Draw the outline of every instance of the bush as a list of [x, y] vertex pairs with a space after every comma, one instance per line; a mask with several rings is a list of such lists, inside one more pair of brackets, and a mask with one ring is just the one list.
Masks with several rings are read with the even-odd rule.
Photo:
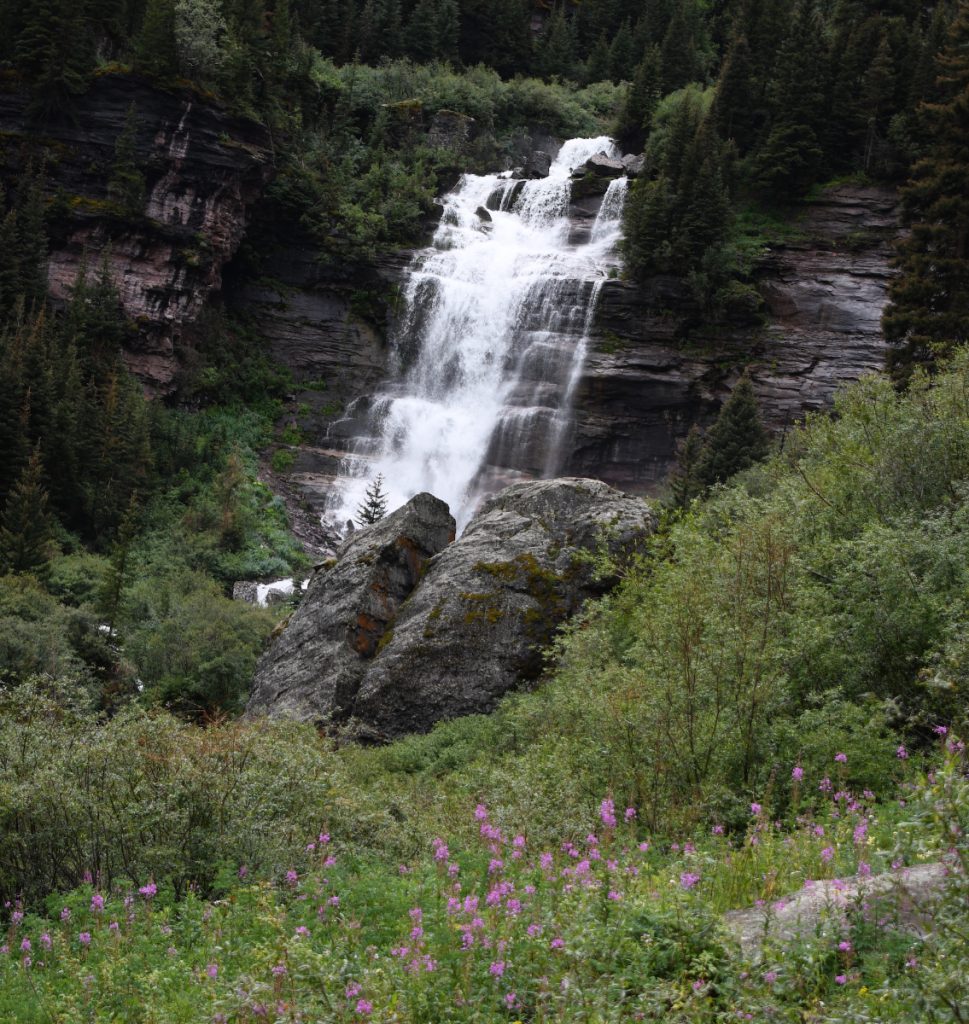
[[132, 705], [106, 722], [74, 708], [64, 691], [34, 682], [15, 690], [0, 691], [0, 758], [5, 783], [0, 789], [0, 899], [25, 898], [79, 885], [87, 874], [109, 887], [117, 879], [144, 880], [150, 877], [183, 895], [190, 881], [209, 892], [228, 864], [233, 874], [243, 863], [255, 874], [274, 874], [286, 869], [308, 834], [325, 825], [379, 847], [394, 831], [393, 821], [346, 802], [352, 787], [326, 746], [308, 725], [260, 723], [214, 726], [204, 731]]

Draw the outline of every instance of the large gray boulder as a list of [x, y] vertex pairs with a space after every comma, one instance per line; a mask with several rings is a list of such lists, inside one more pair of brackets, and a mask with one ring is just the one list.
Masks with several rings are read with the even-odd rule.
[[589, 597], [603, 592], [614, 581], [598, 580], [591, 564], [580, 556], [605, 544], [617, 557], [635, 550], [655, 526], [654, 515], [642, 499], [631, 497], [593, 480], [573, 478], [515, 484], [484, 503], [460, 539], [430, 561], [424, 579], [395, 617], [390, 638], [366, 670], [352, 712], [363, 731], [380, 738], [429, 729], [438, 720], [491, 711], [506, 692], [538, 676], [542, 668], [542, 651], [559, 625]]
[[357, 531], [344, 543], [333, 565], [316, 574], [300, 606], [257, 667], [248, 712], [328, 722], [352, 720], [360, 738], [383, 739], [429, 728], [438, 720], [492, 710], [502, 695], [541, 673], [543, 649], [559, 625], [590, 597], [601, 593], [616, 581], [599, 579], [589, 559], [581, 556], [604, 545], [619, 559], [635, 551], [656, 524], [648, 504], [593, 480], [571, 478], [515, 484], [485, 502], [460, 539], [453, 543], [454, 523], [444, 502], [423, 493], [378, 524]]
[[586, 175], [593, 175], [604, 178], [614, 178], [623, 176], [627, 172], [622, 160], [610, 157], [604, 151], [592, 157], [573, 171], [573, 177], [582, 177]]
[[268, 714], [322, 722], [347, 717], [369, 661], [375, 655], [391, 621], [419, 581], [429, 559], [454, 539], [456, 525], [445, 503], [425, 492], [380, 522], [352, 533], [339, 551], [336, 561], [316, 572], [297, 611], [258, 664], [247, 711], [251, 714]]

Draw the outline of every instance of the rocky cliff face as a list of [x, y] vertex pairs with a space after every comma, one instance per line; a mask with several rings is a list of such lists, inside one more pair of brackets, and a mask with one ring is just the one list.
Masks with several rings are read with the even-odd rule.
[[[576, 390], [574, 431], [563, 471], [599, 479], [635, 493], [655, 493], [674, 463], [677, 443], [694, 423], [709, 424], [744, 367], [750, 370], [767, 422], [777, 431], [830, 402], [837, 386], [883, 368], [886, 349], [880, 326], [890, 275], [891, 241], [898, 231], [897, 199], [893, 191], [871, 187], [843, 186], [829, 190], [807, 206], [787, 242], [764, 256], [754, 281], [764, 304], [764, 322], [735, 315], [711, 330], [687, 287], [678, 279], [657, 277], [642, 286], [611, 279], [602, 288], [584, 370]], [[362, 428], [369, 400], [387, 374], [386, 334], [393, 314], [395, 288], [406, 269], [408, 254], [384, 260], [366, 274], [321, 268], [296, 246], [273, 258], [273, 275], [285, 284], [277, 289], [249, 285], [243, 297], [278, 356], [302, 379], [319, 376], [329, 382], [326, 391], [297, 396], [311, 412], [303, 421], [311, 441], [299, 450], [293, 478], [311, 505], [320, 510], [352, 436]], [[570, 241], [587, 240], [610, 175], [621, 172], [622, 164], [614, 160], [599, 173], [583, 167], [572, 192]], [[380, 307], [356, 308], [365, 294], [384, 298]], [[578, 301], [562, 287], [560, 302]]]
[[328, 722], [353, 718], [359, 735], [380, 738], [429, 729], [437, 720], [492, 710], [502, 695], [541, 672], [541, 652], [558, 626], [586, 600], [615, 582], [596, 579], [589, 563], [576, 556], [605, 543], [619, 559], [637, 546], [656, 525], [648, 505], [593, 480], [563, 479], [512, 485], [485, 503], [459, 540], [452, 544], [454, 523], [445, 505], [427, 494], [419, 495], [384, 521], [350, 535], [333, 565], [318, 572], [294, 617], [258, 665], [248, 711]]
[[[308, 441], [299, 448], [291, 480], [313, 508], [322, 508], [333, 475], [388, 371], [387, 335], [410, 252], [382, 257], [366, 268], [321, 264], [317, 247], [294, 226], [277, 232], [283, 242], [262, 256], [258, 272], [232, 262], [272, 172], [269, 138], [263, 130], [192, 93], [167, 93], [130, 74], [105, 74], [79, 99], [73, 119], [39, 127], [30, 121], [23, 94], [0, 92], [0, 175], [13, 191], [30, 163], [44, 161], [69, 213], [54, 233], [49, 270], [51, 296], [66, 302], [83, 260], [94, 268], [104, 259], [139, 334], [126, 356], [133, 371], [157, 394], [174, 387], [180, 348], [205, 343], [201, 315], [213, 300], [225, 303], [253, 323], [279, 361], [292, 370], [298, 386], [291, 412]], [[810, 410], [826, 406], [838, 384], [881, 369], [885, 355], [880, 323], [889, 277], [890, 240], [897, 232], [896, 197], [883, 189], [842, 185], [809, 204], [792, 239], [765, 258], [756, 279], [768, 316], [763, 327], [729, 320], [715, 330], [703, 329], [703, 316], [681, 282], [656, 277], [644, 287], [610, 279], [602, 289], [584, 371], [575, 393], [575, 431], [563, 470], [642, 492], [653, 492], [674, 462], [676, 444], [693, 422], [710, 422], [743, 365], [749, 367], [769, 423], [780, 430]], [[116, 143], [132, 103], [139, 114], [138, 153], [146, 174], [146, 202], [139, 216], [121, 212], [107, 194]], [[617, 160], [580, 170], [570, 211], [573, 242], [587, 238], [609, 178], [625, 169]], [[447, 110], [421, 129], [451, 141], [458, 155], [475, 127]], [[556, 148], [530, 136], [522, 141], [522, 168], [540, 174], [534, 150]]]
[[[177, 371], [179, 346], [190, 341], [209, 298], [221, 290], [223, 268], [234, 255], [246, 231], [250, 210], [271, 175], [269, 136], [255, 123], [231, 116], [206, 99], [191, 93], [169, 93], [128, 74], [105, 74], [79, 99], [70, 118], [38, 126], [28, 117], [26, 97], [19, 93], [0, 93], [0, 129], [3, 139], [0, 173], [15, 190], [29, 162], [42, 161], [71, 214], [53, 239], [49, 267], [49, 289], [54, 300], [67, 301], [83, 259], [95, 270], [104, 260], [121, 296], [125, 311], [138, 326], [138, 339], [126, 355], [131, 368], [154, 392], [170, 391]], [[146, 171], [146, 197], [143, 210], [137, 216], [118, 209], [107, 193], [116, 144], [132, 104], [138, 115], [137, 153]]]
[[750, 370], [766, 420], [778, 431], [812, 410], [826, 407], [839, 385], [884, 368], [885, 344], [880, 325], [890, 274], [891, 241], [898, 231], [897, 195], [887, 189], [843, 186], [829, 190], [809, 205], [796, 226], [795, 239], [774, 250], [762, 264], [756, 283], [766, 307], [766, 324], [761, 328], [727, 322], [716, 334], [688, 329], [701, 318], [687, 289], [675, 279], [655, 278], [644, 287], [615, 280], [604, 284], [584, 372], [576, 397], [576, 429], [567, 471], [595, 476], [630, 490], [650, 492], [663, 480], [674, 462], [676, 444], [693, 423], [709, 423], [745, 365]]

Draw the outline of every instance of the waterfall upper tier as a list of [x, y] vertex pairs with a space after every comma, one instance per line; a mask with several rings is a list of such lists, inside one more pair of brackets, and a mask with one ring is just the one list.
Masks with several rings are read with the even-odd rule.
[[615, 269], [626, 178], [611, 182], [591, 229], [578, 238], [568, 220], [573, 171], [597, 154], [616, 155], [613, 140], [603, 137], [566, 141], [543, 179], [517, 182], [507, 174], [465, 175], [442, 201], [444, 210], [431, 247], [416, 253], [404, 277], [401, 312], [392, 337], [392, 373], [383, 391], [369, 400], [364, 435], [355, 439], [334, 495], [334, 518], [339, 522], [353, 516], [369, 481], [382, 474], [392, 509], [423, 490], [445, 499], [462, 527], [482, 497], [516, 478], [553, 476], [561, 465], [571, 425], [571, 406], [600, 286]]

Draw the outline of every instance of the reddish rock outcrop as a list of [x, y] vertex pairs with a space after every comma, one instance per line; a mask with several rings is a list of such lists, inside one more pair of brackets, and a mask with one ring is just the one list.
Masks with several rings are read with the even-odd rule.
[[[0, 94], [0, 128], [6, 140], [2, 161], [2, 176], [15, 188], [29, 161], [44, 160], [51, 186], [66, 197], [71, 216], [52, 241], [49, 269], [49, 289], [55, 301], [67, 301], [83, 261], [95, 269], [104, 261], [120, 293], [125, 311], [138, 326], [138, 338], [126, 354], [130, 367], [152, 392], [170, 391], [178, 368], [178, 346], [189, 341], [211, 296], [221, 288], [223, 267], [235, 254], [246, 230], [251, 207], [272, 175], [269, 138], [263, 128], [253, 122], [228, 114], [211, 100], [187, 91], [178, 93], [162, 90], [131, 74], [101, 75], [77, 102], [70, 118], [38, 126], [28, 116], [26, 96], [17, 92]], [[117, 143], [132, 104], [138, 115], [137, 152], [146, 176], [146, 202], [139, 215], [120, 210], [107, 192]]]

